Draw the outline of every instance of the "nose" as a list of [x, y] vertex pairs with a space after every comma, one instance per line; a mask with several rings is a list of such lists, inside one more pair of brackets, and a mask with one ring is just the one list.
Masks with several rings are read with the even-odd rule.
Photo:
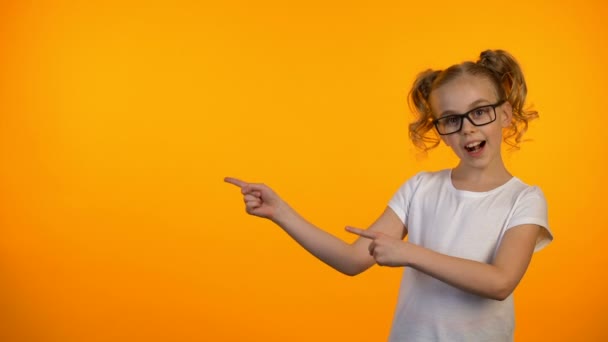
[[463, 120], [461, 132], [465, 134], [467, 134], [475, 132], [477, 130], [477, 126], [473, 125], [473, 124], [468, 117], [464, 117]]

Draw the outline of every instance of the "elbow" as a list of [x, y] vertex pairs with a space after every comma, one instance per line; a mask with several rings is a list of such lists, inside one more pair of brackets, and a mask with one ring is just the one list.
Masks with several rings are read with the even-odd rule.
[[497, 301], [503, 301], [505, 300], [511, 295], [512, 291], [499, 291], [495, 293], [494, 293], [489, 297]]
[[369, 255], [366, 249], [364, 253], [358, 251], [353, 248], [350, 252], [345, 254], [334, 263], [328, 264], [336, 270], [343, 274], [348, 276], [353, 277], [362, 273], [368, 269], [375, 264], [375, 259]]
[[352, 277], [356, 276], [362, 273], [368, 269], [374, 264], [363, 261], [355, 261], [336, 269], [343, 274]]
[[490, 298], [499, 301], [503, 301], [510, 297], [514, 290], [515, 289], [515, 285], [508, 281], [502, 281], [498, 284], [497, 284], [488, 296]]
[[361, 272], [344, 271], [339, 271], [343, 274], [350, 277], [353, 277], [361, 273]]
[[365, 268], [360, 267], [352, 266], [354, 267], [350, 267], [338, 270], [343, 274], [352, 277], [356, 276], [360, 274], [367, 269]]

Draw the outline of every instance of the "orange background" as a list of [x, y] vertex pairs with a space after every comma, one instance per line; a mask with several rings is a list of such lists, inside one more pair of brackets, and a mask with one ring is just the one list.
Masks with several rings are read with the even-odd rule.
[[354, 238], [343, 231], [345, 224], [365, 227], [377, 217], [400, 184], [418, 171], [452, 167], [456, 161], [445, 146], [420, 159], [408, 139], [406, 94], [417, 72], [475, 58], [486, 48], [505, 48], [518, 58], [528, 80], [530, 100], [542, 117], [533, 123], [527, 136], [534, 140], [504, 158], [513, 173], [528, 183], [540, 185], [547, 196], [555, 242], [534, 257], [528, 273], [516, 291], [516, 341], [598, 341], [607, 339], [606, 255], [606, 178], [608, 114], [606, 5], [599, 1], [469, 1], [465, 5], [447, 1], [389, 2], [357, 1], [233, 1], [209, 4], [193, 1], [2, 1], [0, 15], [0, 341], [381, 341], [387, 338], [402, 270], [376, 267], [354, 279], [338, 274], [306, 253], [271, 223], [245, 215], [238, 189], [222, 182], [224, 175], [268, 183], [312, 222], [349, 241]]

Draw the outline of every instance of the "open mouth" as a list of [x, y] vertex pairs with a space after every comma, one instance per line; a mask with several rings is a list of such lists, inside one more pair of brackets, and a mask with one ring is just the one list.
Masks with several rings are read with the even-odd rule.
[[480, 150], [485, 146], [486, 142], [487, 141], [481, 141], [479, 142], [471, 143], [464, 146], [465, 150], [469, 152], [476, 152]]

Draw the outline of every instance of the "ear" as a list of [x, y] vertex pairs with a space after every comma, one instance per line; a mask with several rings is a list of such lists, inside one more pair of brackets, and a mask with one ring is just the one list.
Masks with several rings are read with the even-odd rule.
[[501, 107], [501, 125], [503, 128], [507, 128], [511, 126], [513, 115], [512, 108], [513, 110], [511, 103], [507, 101]]

